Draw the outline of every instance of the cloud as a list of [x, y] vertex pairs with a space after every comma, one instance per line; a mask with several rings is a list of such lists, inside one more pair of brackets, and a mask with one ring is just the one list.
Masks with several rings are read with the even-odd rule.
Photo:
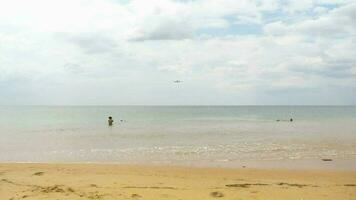
[[139, 28], [135, 29], [131, 34], [130, 32], [131, 38], [128, 39], [135, 41], [156, 40], [177, 40], [191, 38], [195, 35], [194, 34], [195, 29], [191, 27], [191, 25], [186, 23], [185, 21], [181, 21], [181, 20], [178, 21], [166, 19], [164, 21], [159, 23], [160, 24], [156, 24], [148, 23], [152, 26], [145, 28]]
[[356, 15], [355, 17], [356, 9], [356, 4], [354, 3], [337, 8], [324, 14], [319, 16], [315, 19], [310, 19], [299, 21], [295, 23], [290, 23], [279, 21], [270, 23], [264, 26], [264, 29], [267, 34], [274, 35], [300, 34], [300, 35], [316, 37], [343, 37], [348, 36], [356, 33]]
[[65, 63], [67, 64], [63, 65], [63, 69], [66, 71], [71, 72], [69, 73], [80, 74], [84, 72], [84, 71], [83, 67], [78, 64], [74, 63]]
[[[213, 0], [181, 1], [159, 0], [154, 0], [147, 3], [142, 3], [142, 1], [133, 1], [129, 6], [134, 17], [135, 25], [127, 34], [129, 39], [136, 41], [159, 40], [174, 40], [191, 39], [197, 36], [195, 33], [208, 28], [217, 29], [227, 29], [236, 24], [240, 24], [261, 23], [262, 13], [272, 11], [278, 8], [278, 1], [273, 0], [260, 2], [261, 1], [252, 1], [242, 0], [238, 1], [224, 0], [218, 2]], [[228, 20], [229, 18], [235, 21]]]
[[59, 34], [57, 33], [56, 35], [63, 38], [64, 39], [70, 43], [75, 45], [79, 47], [87, 54], [101, 54], [114, 51], [118, 46], [117, 42], [112, 38], [104, 36], [105, 35], [89, 34], [79, 34], [75, 35], [65, 34]]

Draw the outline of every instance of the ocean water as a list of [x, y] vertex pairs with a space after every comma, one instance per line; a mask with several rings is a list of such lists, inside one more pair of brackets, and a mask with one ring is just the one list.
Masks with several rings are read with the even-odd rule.
[[[336, 161], [340, 160], [356, 161], [356, 106], [0, 106], [0, 162], [83, 162], [164, 164], [204, 166], [240, 166], [246, 163], [274, 161], [289, 163], [291, 161], [320, 160], [322, 158], [330, 158]], [[108, 127], [107, 122], [107, 116], [112, 116], [115, 122], [114, 126]], [[293, 118], [293, 122], [289, 122], [289, 118]]]

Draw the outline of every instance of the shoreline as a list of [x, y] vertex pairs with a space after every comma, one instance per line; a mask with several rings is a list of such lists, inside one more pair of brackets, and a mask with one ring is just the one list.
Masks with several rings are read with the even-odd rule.
[[85, 162], [81, 161], [75, 161], [71, 162], [63, 161], [34, 162], [30, 161], [20, 161], [16, 162], [10, 161], [0, 161], [0, 165], [7, 164], [43, 164], [54, 165], [58, 164], [62, 165], [113, 165], [136, 166], [171, 167], [190, 168], [203, 168], [236, 169], [242, 169], [246, 168], [251, 169], [258, 169], [265, 170], [263, 169], [282, 170], [309, 170], [336, 171], [356, 171], [356, 159], [343, 159], [333, 158], [324, 162], [323, 159], [306, 159], [284, 160], [249, 160], [232, 162], [228, 161], [213, 162], [204, 160], [198, 161], [190, 161], [182, 162], [174, 161], [170, 162], [158, 161], [149, 162], [141, 161], [143, 162], [137, 161], [89, 161]]
[[0, 195], [4, 200], [35, 199], [67, 199], [71, 200], [80, 199], [185, 199], [294, 199], [353, 199], [356, 195], [356, 171], [324, 170], [266, 169], [238, 168], [210, 168], [152, 165], [97, 164], [89, 164], [81, 163], [74, 164], [52, 163], [0, 163]]

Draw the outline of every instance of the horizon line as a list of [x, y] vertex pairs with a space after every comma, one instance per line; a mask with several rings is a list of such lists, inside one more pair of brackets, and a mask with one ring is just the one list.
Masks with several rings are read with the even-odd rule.
[[30, 106], [50, 106], [54, 107], [59, 106], [57, 107], [66, 106], [70, 107], [73, 106], [73, 107], [78, 106], [88, 107], [95, 106], [104, 106], [102, 107], [109, 106], [142, 106], [142, 107], [146, 106], [159, 107], [180, 106], [192, 107], [199, 106], [203, 107], [204, 106], [222, 106], [220, 107], [229, 106], [356, 106], [356, 104], [199, 104], [201, 105], [195, 104], [144, 104], [82, 104], [84, 105], [76, 104], [23, 104], [15, 105], [17, 104], [13, 105], [0, 105], [1, 106]]

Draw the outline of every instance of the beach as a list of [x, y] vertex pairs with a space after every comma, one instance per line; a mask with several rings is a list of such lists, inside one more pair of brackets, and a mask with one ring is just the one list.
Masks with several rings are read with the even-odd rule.
[[0, 196], [2, 200], [13, 200], [24, 199], [28, 200], [47, 199], [51, 200], [64, 199], [74, 200], [79, 199], [100, 199], [104, 200], [119, 199], [150, 199], [154, 200], [161, 199], [235, 199], [272, 199], [276, 200], [281, 199], [299, 200], [304, 199], [342, 199], [356, 199], [356, 171], [316, 170], [257, 169], [242, 168], [238, 169], [216, 168], [196, 168], [165, 166], [135, 165], [91, 164], [6, 164], [2, 163], [0, 167]]

